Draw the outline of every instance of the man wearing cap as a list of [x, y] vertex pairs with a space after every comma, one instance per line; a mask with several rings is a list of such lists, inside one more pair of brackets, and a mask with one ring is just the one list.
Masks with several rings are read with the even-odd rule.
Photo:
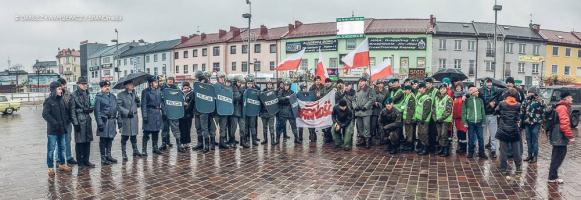
[[432, 117], [435, 122], [437, 133], [437, 139], [440, 149], [438, 153], [441, 157], [445, 157], [449, 156], [450, 136], [448, 129], [449, 129], [452, 119], [452, 115], [453, 109], [452, 98], [448, 94], [448, 87], [446, 83], [439, 86], [439, 91], [434, 100], [435, 104], [432, 111]]
[[402, 110], [402, 118], [404, 130], [405, 138], [405, 143], [403, 147], [403, 151], [411, 151], [415, 148], [414, 144], [416, 139], [415, 137], [416, 129], [414, 119], [415, 110], [416, 102], [416, 98], [411, 85], [407, 85], [403, 87], [404, 91], [404, 96], [401, 105], [400, 110]]
[[412, 83], [411, 79], [407, 78], [404, 80], [403, 86], [409, 86], [407, 85], [411, 86], [412, 84]]
[[[438, 89], [433, 86], [434, 79], [431, 77], [426, 77], [425, 80], [426, 88], [427, 92], [426, 93], [431, 96], [430, 97], [432, 102], [432, 107], [436, 106], [435, 105], [435, 99], [438, 93]], [[429, 142], [428, 152], [431, 153], [437, 153], [437, 135], [435, 132], [431, 132], [431, 134], [429, 134]], [[433, 119], [429, 121], [429, 130], [436, 130], [436, 127], [435, 120]]]
[[[219, 143], [219, 148], [222, 149], [227, 149], [230, 147], [227, 145], [228, 135], [228, 117], [230, 116], [224, 115], [219, 115], [216, 108], [216, 111], [214, 115], [218, 117], [217, 118], [219, 126], [219, 138], [220, 136]], [[217, 78], [217, 82], [214, 84], [218, 87], [227, 87], [225, 78], [226, 78], [225, 74], [222, 72], [218, 72]]]
[[370, 120], [370, 128], [371, 126], [370, 133], [371, 137], [374, 138], [378, 139], [380, 144], [385, 144], [387, 135], [384, 135], [384, 133], [382, 129], [378, 126], [378, 122], [379, 116], [381, 112], [384, 107], [383, 102], [389, 97], [389, 93], [388, 91], [385, 87], [384, 82], [383, 80], [377, 80], [375, 83], [374, 92], [375, 90], [375, 97], [374, 99], [372, 108], [373, 108], [372, 114]]
[[389, 95], [392, 99], [394, 105], [396, 109], [401, 112], [403, 110], [400, 110], [402, 101], [404, 96], [404, 91], [403, 91], [399, 82], [399, 79], [395, 78], [389, 80]]
[[352, 136], [353, 130], [351, 125], [352, 118], [353, 120], [353, 115], [352, 111], [349, 107], [347, 102], [345, 99], [341, 99], [337, 105], [333, 109], [332, 114], [332, 118], [333, 124], [331, 128], [333, 139], [335, 144], [335, 148], [342, 148], [346, 151], [351, 149]]
[[[72, 151], [70, 143], [71, 143], [71, 139], [72, 129], [71, 123], [69, 120], [69, 124], [66, 125], [65, 128], [67, 132], [65, 136], [66, 160], [69, 165], [73, 165], [77, 164], [77, 161], [73, 158]], [[64, 78], [59, 78], [58, 81], [61, 85], [61, 88], [63, 93], [62, 97], [64, 102], [66, 111], [70, 113], [70, 109], [69, 107], [70, 105], [71, 93], [67, 88], [67, 82]]]
[[79, 77], [77, 83], [78, 89], [72, 93], [69, 105], [71, 118], [74, 129], [75, 141], [75, 147], [77, 160], [79, 167], [94, 167], [95, 165], [89, 161], [90, 151], [90, 144], [93, 139], [92, 126], [92, 120], [90, 114], [94, 111], [91, 107], [90, 97], [87, 89], [88, 89], [87, 81], [86, 77]]
[[415, 108], [414, 119], [417, 124], [417, 128], [418, 137], [422, 145], [421, 150], [417, 153], [420, 155], [428, 155], [428, 150], [430, 133], [435, 134], [429, 128], [429, 124], [432, 118], [431, 111], [432, 113], [432, 103], [433, 99], [429, 93], [427, 93], [427, 87], [425, 83], [418, 83], [418, 93], [416, 97], [416, 104]]
[[497, 121], [497, 117], [495, 110], [501, 100], [502, 91], [494, 86], [491, 78], [485, 78], [485, 86], [479, 89], [479, 96], [484, 103], [484, 109], [486, 117], [486, 120], [484, 125], [486, 136], [485, 136], [488, 140], [486, 147], [491, 149], [490, 154], [491, 158], [496, 158], [497, 144], [496, 138], [496, 134], [498, 126]]
[[385, 105], [380, 114], [379, 119], [379, 124], [383, 131], [387, 135], [389, 139], [388, 146], [389, 147], [385, 149], [391, 154], [397, 154], [399, 149], [401, 136], [402, 120], [401, 112], [394, 108], [393, 100], [390, 96], [384, 101], [383, 105]]
[[416, 80], [412, 80], [412, 85], [411, 83], [412, 88], [412, 92], [417, 95], [419, 83], [420, 82]]
[[109, 165], [117, 162], [118, 161], [111, 156], [112, 143], [117, 133], [117, 121], [118, 109], [117, 105], [116, 96], [110, 92], [110, 82], [105, 80], [99, 82], [100, 92], [96, 94], [95, 101], [95, 105], [94, 116], [97, 123], [97, 134], [100, 138], [99, 143], [100, 152], [101, 156], [101, 165]]
[[119, 128], [121, 132], [121, 145], [123, 162], [128, 160], [126, 149], [126, 141], [130, 139], [133, 152], [133, 158], [142, 156], [138, 149], [137, 145], [138, 123], [138, 118], [137, 111], [140, 106], [140, 102], [139, 97], [135, 94], [134, 85], [132, 81], [124, 81], [125, 90], [117, 94], [117, 105], [120, 119], [118, 120]]
[[375, 99], [375, 95], [374, 90], [367, 85], [368, 77], [362, 77], [359, 79], [358, 88], [353, 103], [353, 109], [355, 113], [355, 121], [357, 129], [358, 139], [358, 145], [361, 146], [365, 145], [367, 149], [371, 147], [371, 138], [370, 131], [371, 127], [370, 124], [371, 120], [372, 110], [373, 103]]
[[536, 163], [538, 154], [538, 142], [539, 132], [541, 125], [544, 121], [544, 116], [546, 105], [543, 99], [538, 95], [539, 91], [538, 86], [529, 88], [527, 96], [521, 106], [522, 123], [524, 124], [526, 135], [528, 150], [528, 157], [523, 160], [531, 163]]
[[149, 140], [151, 136], [152, 142], [152, 153], [161, 154], [161, 152], [158, 148], [158, 141], [159, 131], [161, 130], [162, 122], [161, 118], [162, 118], [161, 104], [162, 104], [161, 94], [157, 77], [151, 75], [148, 79], [148, 88], [144, 89], [141, 94], [141, 104], [142, 126], [143, 131], [142, 146], [142, 156], [147, 156], [148, 148], [147, 148]]
[[280, 125], [277, 129], [277, 138], [280, 138], [284, 131], [281, 127], [286, 127], [287, 121], [290, 123], [292, 133], [294, 136], [294, 140], [295, 144], [302, 144], [302, 138], [297, 131], [296, 118], [292, 111], [292, 106], [290, 101], [290, 97], [295, 93], [290, 89], [291, 83], [289, 80], [284, 80], [284, 87], [280, 90], [278, 94], [279, 104], [279, 113], [278, 113], [280, 120]]

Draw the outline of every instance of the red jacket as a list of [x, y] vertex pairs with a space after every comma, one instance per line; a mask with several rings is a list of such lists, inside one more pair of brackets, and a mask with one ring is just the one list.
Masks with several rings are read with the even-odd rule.
[[453, 112], [452, 116], [457, 130], [465, 132], [468, 130], [464, 127], [464, 125], [462, 121], [462, 112], [463, 96], [457, 96], [459, 97], [455, 97], [453, 103]]
[[555, 110], [558, 116], [559, 120], [559, 126], [561, 131], [568, 139], [572, 139], [574, 136], [572, 129], [571, 130], [570, 115], [569, 111], [570, 109], [570, 104], [562, 100], [557, 104], [557, 105]]

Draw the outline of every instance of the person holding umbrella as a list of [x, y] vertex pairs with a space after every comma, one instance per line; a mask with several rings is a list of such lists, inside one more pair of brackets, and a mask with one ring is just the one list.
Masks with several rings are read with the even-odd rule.
[[125, 90], [121, 92], [117, 95], [117, 106], [119, 111], [119, 115], [120, 119], [118, 121], [119, 128], [121, 132], [121, 145], [123, 162], [128, 160], [126, 149], [126, 141], [130, 139], [133, 152], [133, 157], [141, 157], [142, 155], [139, 151], [137, 145], [138, 123], [138, 119], [137, 112], [140, 105], [140, 101], [135, 92], [134, 87], [134, 83], [130, 80], [124, 81]]

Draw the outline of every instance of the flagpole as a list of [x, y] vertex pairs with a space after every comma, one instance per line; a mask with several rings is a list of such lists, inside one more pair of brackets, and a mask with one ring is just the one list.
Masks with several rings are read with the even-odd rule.
[[[371, 58], [370, 56], [371, 52], [369, 48], [368, 50], [368, 61], [369, 59], [368, 68], [369, 83], [371, 86], [371, 64], [370, 60], [371, 62], [370, 58]], [[363, 39], [366, 40], [368, 40], [368, 38]]]

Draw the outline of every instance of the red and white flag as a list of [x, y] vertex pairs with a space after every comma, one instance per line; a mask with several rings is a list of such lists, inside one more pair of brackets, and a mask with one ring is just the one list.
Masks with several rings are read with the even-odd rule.
[[371, 81], [374, 81], [383, 78], [391, 76], [394, 74], [394, 70], [391, 61], [391, 59], [385, 59], [383, 62], [378, 65], [374, 66], [371, 67]]
[[288, 57], [279, 64], [275, 69], [275, 70], [280, 71], [292, 70], [296, 70], [299, 68], [301, 61], [303, 55], [305, 51], [305, 49], [302, 49], [302, 50], [294, 54], [288, 55]]
[[343, 56], [342, 60], [344, 64], [345, 62], [346, 68], [351, 68], [364, 67], [369, 66], [370, 62], [369, 55], [369, 49], [368, 40], [366, 37], [356, 48], [356, 49], [351, 52], [344, 57]]
[[330, 77], [329, 76], [327, 70], [324, 66], [323, 62], [324, 60], [322, 54], [319, 49], [319, 59], [316, 65], [315, 72], [315, 76], [319, 76], [321, 79], [321, 83], [325, 83], [326, 78]]
[[305, 101], [297, 100], [299, 108], [298, 115], [299, 115], [296, 120], [297, 127], [314, 128], [326, 128], [332, 126], [333, 121], [332, 118], [332, 112], [335, 105], [335, 90], [331, 90], [328, 94], [318, 100], [314, 101]]

